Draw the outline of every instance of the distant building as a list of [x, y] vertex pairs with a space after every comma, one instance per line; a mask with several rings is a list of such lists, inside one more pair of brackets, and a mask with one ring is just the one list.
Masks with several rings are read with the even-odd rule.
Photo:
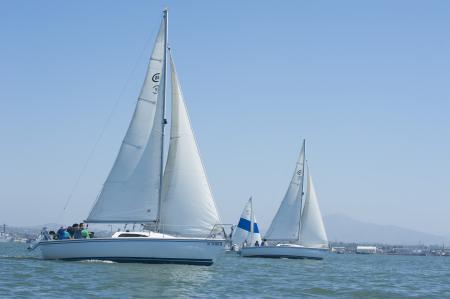
[[359, 254], [376, 254], [377, 252], [377, 247], [375, 246], [357, 246], [356, 249], [356, 253]]

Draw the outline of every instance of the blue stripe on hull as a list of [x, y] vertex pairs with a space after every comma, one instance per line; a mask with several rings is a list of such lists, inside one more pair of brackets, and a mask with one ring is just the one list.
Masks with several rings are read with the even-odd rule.
[[188, 259], [166, 258], [152, 258], [130, 257], [86, 257], [84, 258], [65, 258], [60, 260], [69, 261], [97, 260], [110, 261], [121, 263], [137, 263], [160, 264], [177, 264], [198, 265], [210, 266], [213, 264], [213, 260], [209, 259]]

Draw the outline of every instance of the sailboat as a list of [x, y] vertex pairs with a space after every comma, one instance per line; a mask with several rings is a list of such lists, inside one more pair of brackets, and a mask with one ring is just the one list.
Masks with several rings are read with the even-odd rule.
[[3, 224], [3, 230], [4, 231], [0, 232], [0, 243], [8, 242], [12, 241], [12, 238], [8, 235], [10, 234], [6, 233], [6, 224]]
[[[120, 262], [172, 263], [203, 265], [211, 265], [216, 257], [224, 251], [225, 239], [219, 234], [223, 229], [219, 228], [220, 218], [211, 192], [193, 133], [174, 62], [167, 46], [168, 12], [165, 10], [149, 63], [146, 76], [138, 98], [133, 116], [120, 148], [118, 155], [102, 189], [85, 222], [94, 223], [142, 224], [149, 230], [117, 232], [107, 238], [53, 240], [44, 234], [41, 240], [33, 247], [40, 247], [44, 259], [79, 260], [93, 259]], [[166, 164], [163, 171], [166, 88], [166, 63], [168, 56], [171, 62], [172, 110], [170, 140]]]
[[253, 207], [253, 201], [251, 196], [246, 204], [243, 211], [241, 215], [237, 226], [233, 233], [231, 240], [233, 250], [236, 251], [245, 246], [252, 246], [256, 243], [260, 245], [262, 241], [259, 229], [254, 212]]
[[[298, 258], [323, 259], [329, 251], [328, 246], [328, 241], [311, 175], [305, 160], [305, 140], [303, 140], [302, 148], [290, 184], [282, 202], [267, 232], [264, 237], [264, 244], [268, 243], [268, 246], [253, 247], [246, 247], [241, 249], [241, 255], [245, 257], [289, 258]], [[306, 193], [304, 205], [302, 201], [305, 170], [305, 164], [308, 172]]]

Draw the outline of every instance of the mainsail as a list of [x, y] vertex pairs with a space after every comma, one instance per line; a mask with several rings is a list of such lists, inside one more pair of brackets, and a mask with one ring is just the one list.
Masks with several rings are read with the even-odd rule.
[[266, 240], [298, 240], [299, 236], [300, 222], [302, 201], [305, 156], [305, 140], [303, 140], [302, 148], [290, 184], [277, 212], [265, 236]]
[[[250, 198], [245, 206], [240, 218], [237, 226], [233, 233], [232, 238], [232, 244], [242, 245], [246, 241], [249, 246], [254, 244], [256, 241], [261, 245], [261, 237], [255, 215], [254, 216], [253, 208], [252, 199]], [[253, 222], [253, 232], [251, 228]], [[253, 233], [253, 237], [250, 235]]]
[[133, 116], [114, 164], [106, 180], [98, 198], [87, 218], [87, 222], [103, 222], [138, 223], [155, 221], [158, 217], [158, 210], [162, 169], [163, 119], [164, 110], [166, 45], [167, 25], [167, 14], [166, 11], [157, 36], [145, 78], [136, 106]]
[[159, 230], [164, 233], [186, 236], [202, 237], [208, 235], [215, 224], [220, 223], [220, 219], [211, 192], [198, 150], [179, 83], [174, 63], [171, 58], [172, 100], [172, 112], [170, 142], [168, 156], [164, 173], [161, 206], [160, 225]]
[[300, 244], [304, 246], [311, 247], [328, 247], [328, 241], [318, 202], [317, 196], [315, 190], [312, 179], [308, 168], [307, 188], [306, 197], [301, 220]]

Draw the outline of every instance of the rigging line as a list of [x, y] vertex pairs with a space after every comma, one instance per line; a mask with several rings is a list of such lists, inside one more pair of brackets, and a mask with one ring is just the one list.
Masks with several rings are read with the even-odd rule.
[[58, 222], [60, 221], [72, 198], [75, 192], [78, 187], [79, 183], [85, 172], [95, 152], [97, 147], [105, 132], [117, 108], [119, 103], [129, 84], [143, 56], [146, 49], [150, 43], [153, 37], [149, 36], [146, 41], [138, 57], [133, 66], [131, 71], [126, 80], [124, 85], [115, 101], [111, 110], [107, 117], [105, 122], [101, 129], [100, 133], [97, 138], [85, 162], [82, 167], [80, 172], [76, 179], [74, 184], [71, 189], [63, 208], [58, 217]]

